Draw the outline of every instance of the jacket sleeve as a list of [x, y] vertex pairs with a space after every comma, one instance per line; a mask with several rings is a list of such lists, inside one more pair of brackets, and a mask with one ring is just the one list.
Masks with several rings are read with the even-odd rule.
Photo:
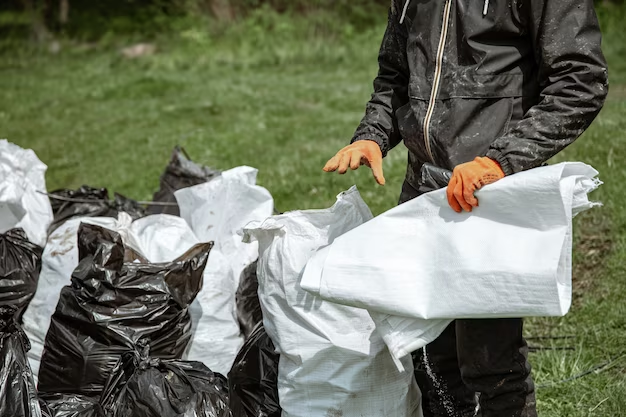
[[486, 155], [499, 162], [507, 175], [539, 166], [577, 139], [589, 126], [602, 108], [608, 91], [607, 65], [601, 49], [601, 35], [592, 0], [530, 0], [527, 16], [530, 33], [535, 49], [540, 89], [539, 102], [528, 110], [524, 117], [505, 134], [495, 140]]
[[374, 92], [366, 107], [365, 115], [355, 133], [351, 143], [360, 140], [372, 140], [378, 143], [384, 156], [395, 146], [400, 143], [401, 139], [395, 115], [396, 110], [409, 102], [408, 93], [409, 73], [406, 48], [406, 30], [400, 22], [400, 12], [402, 8], [402, 1], [394, 0], [389, 12], [388, 25], [383, 39], [378, 58], [379, 66], [379, 71], [374, 83]]

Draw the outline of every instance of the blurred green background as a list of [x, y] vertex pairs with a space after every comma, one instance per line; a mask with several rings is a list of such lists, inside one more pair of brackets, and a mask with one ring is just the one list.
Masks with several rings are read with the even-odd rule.
[[[246, 164], [260, 169], [259, 182], [270, 190], [280, 211], [331, 206], [337, 193], [356, 183], [373, 211], [378, 214], [396, 205], [406, 165], [406, 151], [398, 147], [385, 160], [386, 187], [375, 186], [367, 168], [341, 176], [322, 173], [321, 167], [351, 136], [361, 117], [377, 70], [377, 52], [385, 25], [388, 0], [1, 0], [0, 5], [0, 137], [32, 150], [48, 165], [48, 189], [88, 185], [108, 188], [139, 200], [150, 200], [174, 145], [181, 144], [196, 162], [223, 169]], [[576, 218], [575, 301], [571, 313], [560, 319], [529, 319], [527, 329], [530, 341], [541, 416], [626, 416], [626, 210], [626, 23], [626, 6], [623, 1], [596, 2], [604, 37], [603, 48], [609, 62], [610, 92], [604, 109], [590, 130], [555, 160], [579, 160], [595, 166], [605, 184], [593, 196], [606, 205]], [[574, 377], [594, 369], [581, 379]]]

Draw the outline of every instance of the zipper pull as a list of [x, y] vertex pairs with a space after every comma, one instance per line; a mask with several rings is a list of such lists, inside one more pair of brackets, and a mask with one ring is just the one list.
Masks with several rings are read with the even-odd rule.
[[405, 19], [408, 8], [409, 5], [411, 0], [406, 0], [406, 2], [404, 6], [400, 20], [399, 24], [403, 24], [403, 23]]
[[483, 16], [485, 16], [487, 15], [489, 6], [490, 0], [485, 0], [484, 5], [483, 12]]

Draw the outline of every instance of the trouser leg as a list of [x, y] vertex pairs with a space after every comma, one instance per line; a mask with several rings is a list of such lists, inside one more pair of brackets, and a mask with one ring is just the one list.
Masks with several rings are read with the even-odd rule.
[[531, 376], [531, 369], [528, 359], [528, 348], [522, 334], [523, 326], [523, 319], [482, 319], [478, 320], [456, 320], [456, 335], [458, 362], [462, 379], [468, 390], [479, 393], [481, 417], [537, 417], [534, 386]]
[[446, 329], [436, 340], [423, 349], [423, 365], [428, 376], [427, 380], [418, 383], [424, 397], [427, 397], [429, 409], [424, 411], [425, 417], [469, 417], [474, 415], [476, 404], [474, 392], [468, 389], [462, 380], [457, 352], [456, 333], [454, 321]]

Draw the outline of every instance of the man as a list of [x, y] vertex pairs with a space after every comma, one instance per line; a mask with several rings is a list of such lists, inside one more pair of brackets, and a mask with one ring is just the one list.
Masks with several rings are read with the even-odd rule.
[[[393, 0], [379, 56], [379, 73], [374, 82], [374, 93], [352, 141], [325, 165], [324, 170], [344, 173], [363, 164], [371, 167], [376, 181], [383, 186], [382, 157], [402, 140], [409, 151], [407, 171], [399, 203], [418, 197], [418, 180], [422, 164], [428, 163], [454, 171], [447, 190], [448, 203], [456, 212], [469, 211], [480, 204], [473, 193], [483, 186], [518, 172], [540, 166], [580, 136], [600, 111], [608, 90], [606, 63], [600, 48], [601, 38], [592, 0]], [[432, 404], [425, 414], [436, 416], [474, 416], [478, 404], [482, 417], [530, 417], [537, 416], [526, 341], [522, 338], [522, 319], [457, 320], [434, 342], [425, 348], [424, 359], [432, 379], [430, 387], [421, 386]], [[467, 236], [468, 245], [473, 245], [472, 236]]]

